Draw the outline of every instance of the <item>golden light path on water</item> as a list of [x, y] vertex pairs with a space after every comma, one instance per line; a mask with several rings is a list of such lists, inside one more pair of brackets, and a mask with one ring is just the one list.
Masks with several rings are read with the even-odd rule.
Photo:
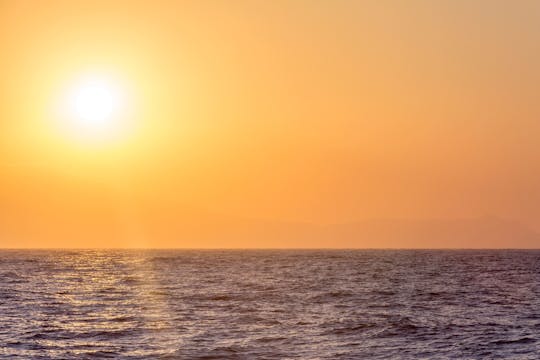
[[[52, 294], [51, 305], [62, 304], [62, 308], [54, 318], [49, 321], [49, 326], [62, 330], [65, 340], [40, 340], [41, 345], [57, 348], [74, 348], [71, 352], [76, 355], [88, 354], [88, 348], [98, 348], [111, 339], [137, 333], [134, 328], [143, 329], [147, 333], [159, 336], [159, 344], [154, 345], [159, 348], [178, 346], [180, 338], [173, 336], [166, 336], [167, 331], [173, 328], [174, 315], [169, 310], [170, 295], [164, 288], [162, 270], [151, 261], [152, 253], [136, 250], [124, 252], [87, 250], [71, 252], [58, 257], [59, 251], [51, 252], [58, 262], [57, 266], [65, 271], [55, 272], [47, 285], [47, 290]], [[125, 356], [150, 356], [156, 352], [156, 348], [151, 345], [133, 349], [123, 354]], [[73, 316], [78, 320], [67, 320]], [[105, 349], [102, 354], [108, 354]]]

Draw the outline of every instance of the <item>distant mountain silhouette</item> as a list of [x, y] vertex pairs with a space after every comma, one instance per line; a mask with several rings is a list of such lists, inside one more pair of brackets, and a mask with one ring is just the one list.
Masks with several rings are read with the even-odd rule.
[[482, 217], [473, 219], [442, 219], [420, 220], [374, 220], [348, 224], [334, 225], [327, 227], [328, 235], [340, 240], [339, 246], [349, 247], [390, 248], [524, 248], [540, 247], [540, 235], [520, 223], [495, 217]]
[[520, 223], [494, 217], [483, 217], [472, 219], [465, 219], [395, 220], [391, 219], [379, 220], [369, 220], [353, 223], [337, 224], [322, 226], [298, 223], [269, 223], [263, 224], [256, 222], [244, 223], [235, 235], [237, 241], [243, 241], [244, 247], [294, 247], [329, 248], [333, 247], [344, 248], [531, 248], [540, 247], [540, 235]]
[[[200, 247], [211, 247], [224, 248], [233, 246], [247, 248], [410, 248], [540, 248], [540, 234], [517, 222], [495, 217], [484, 217], [468, 219], [437, 219], [421, 220], [378, 219], [342, 224], [320, 225], [305, 223], [263, 221], [255, 219], [242, 219], [224, 218], [214, 215], [203, 220], [187, 224], [177, 223], [174, 232], [168, 234], [174, 236], [176, 245], [182, 247], [183, 240], [194, 240], [200, 243]], [[160, 227], [164, 233], [171, 231], [170, 226]]]
[[248, 219], [208, 212], [200, 209], [186, 208], [178, 213], [178, 206], [171, 206], [169, 211], [157, 210], [149, 206], [138, 209], [120, 219], [110, 210], [99, 208], [78, 209], [78, 221], [64, 222], [61, 216], [49, 217], [45, 206], [28, 214], [24, 226], [9, 221], [9, 217], [0, 218], [0, 247], [69, 247], [86, 243], [101, 247], [201, 248], [540, 248], [540, 234], [517, 222], [495, 217], [484, 217], [468, 219], [423, 219], [415, 220], [383, 219], [367, 220], [351, 223], [320, 225], [305, 223], [266, 221], [258, 219]]

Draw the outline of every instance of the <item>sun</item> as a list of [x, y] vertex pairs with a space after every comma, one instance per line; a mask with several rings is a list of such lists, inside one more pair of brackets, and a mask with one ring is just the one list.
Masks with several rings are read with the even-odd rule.
[[89, 126], [103, 126], [110, 121], [115, 111], [118, 110], [119, 104], [118, 94], [106, 83], [93, 82], [82, 85], [74, 91], [72, 104], [74, 114], [78, 120]]
[[130, 128], [127, 99], [127, 91], [117, 80], [103, 76], [93, 75], [76, 80], [65, 90], [62, 109], [61, 126], [71, 139], [98, 142], [105, 140], [117, 139], [127, 134]]
[[119, 87], [106, 79], [95, 78], [93, 79], [87, 79], [76, 85], [73, 89], [71, 94], [70, 103], [72, 120], [79, 126], [88, 130], [104, 130], [111, 129], [115, 126], [123, 106], [123, 101]]

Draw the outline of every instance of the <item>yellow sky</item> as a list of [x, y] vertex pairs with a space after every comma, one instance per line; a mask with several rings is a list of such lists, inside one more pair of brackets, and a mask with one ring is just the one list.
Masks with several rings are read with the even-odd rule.
[[[540, 231], [540, 10], [540, 1], [314, 1], [46, 1], [0, 0], [0, 235], [5, 246], [108, 246], [233, 247], [239, 245], [232, 237], [219, 242], [196, 241], [200, 232], [231, 227], [246, 221], [291, 223], [308, 222], [316, 225], [378, 219], [476, 218], [486, 214], [516, 220]], [[59, 128], [53, 108], [70, 84], [86, 74], [99, 74], [118, 82], [130, 95], [128, 120], [132, 129], [118, 140], [101, 143], [84, 142]], [[355, 246], [365, 245], [360, 238]]]

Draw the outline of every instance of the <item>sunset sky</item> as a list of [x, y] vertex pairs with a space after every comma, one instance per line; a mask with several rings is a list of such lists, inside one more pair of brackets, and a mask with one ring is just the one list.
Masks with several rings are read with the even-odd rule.
[[[246, 247], [229, 233], [254, 234], [248, 245], [272, 247], [272, 240], [259, 244], [255, 235], [272, 226], [289, 227], [291, 239], [299, 227], [389, 219], [412, 220], [498, 218], [516, 222], [540, 232], [540, 2], [535, 0], [343, 1], [338, 0], [218, 1], [46, 1], [0, 0], [0, 247], [102, 247], [115, 246], [186, 247]], [[113, 99], [102, 118], [91, 112], [95, 103], [82, 103], [93, 80], [102, 82], [106, 100]], [[346, 246], [378, 246], [360, 237]], [[305, 247], [329, 246], [327, 242], [302, 243]], [[436, 240], [427, 247], [446, 247], [446, 243]], [[415, 247], [414, 242], [391, 244]], [[108, 123], [95, 125], [97, 117]]]

